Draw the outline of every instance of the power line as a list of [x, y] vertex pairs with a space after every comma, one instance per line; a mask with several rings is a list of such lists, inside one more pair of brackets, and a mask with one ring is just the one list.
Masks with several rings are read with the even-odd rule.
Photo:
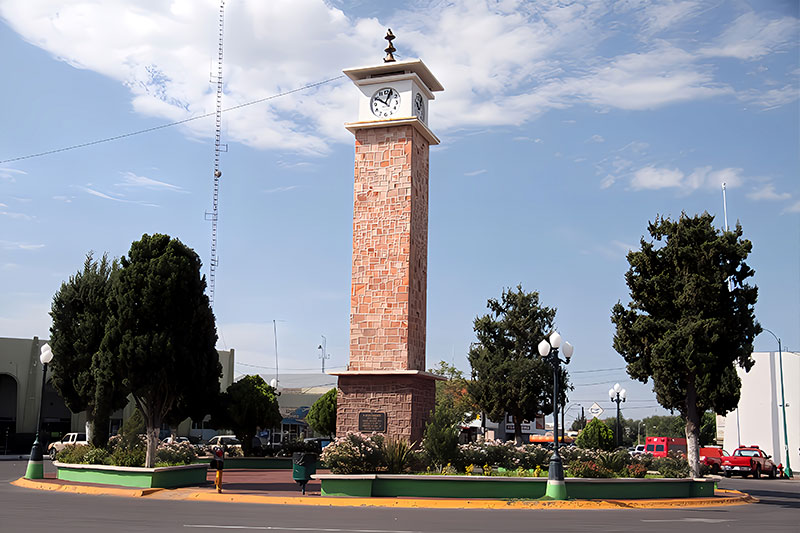
[[[0, 164], [8, 163], [40, 157], [119, 140], [134, 136], [152, 132], [206, 118], [216, 115], [216, 111], [144, 129], [83, 143], [60, 148], [2, 160], [0, 160]], [[338, 76], [272, 95], [267, 97], [230, 107], [222, 110], [225, 113], [295, 93], [326, 84], [344, 77], [344, 75]]]

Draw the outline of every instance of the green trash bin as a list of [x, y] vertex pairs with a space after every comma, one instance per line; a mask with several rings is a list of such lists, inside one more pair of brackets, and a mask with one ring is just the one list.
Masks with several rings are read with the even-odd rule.
[[293, 470], [292, 477], [300, 486], [303, 494], [305, 494], [305, 487], [307, 483], [316, 472], [317, 454], [306, 452], [296, 452], [292, 454], [293, 466]]

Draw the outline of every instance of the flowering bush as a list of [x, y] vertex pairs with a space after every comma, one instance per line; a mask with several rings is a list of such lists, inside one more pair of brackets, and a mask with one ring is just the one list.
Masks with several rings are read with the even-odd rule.
[[337, 438], [322, 451], [321, 459], [333, 474], [373, 473], [377, 471], [381, 461], [381, 450], [382, 436], [375, 438], [355, 433], [349, 433], [345, 436]]
[[625, 466], [625, 476], [632, 478], [644, 478], [647, 472], [647, 468], [643, 464], [634, 462]]
[[156, 451], [156, 460], [157, 466], [169, 466], [187, 464], [191, 464], [197, 457], [193, 446], [187, 442], [180, 443], [160, 444]]
[[569, 464], [568, 471], [568, 477], [593, 478], [609, 478], [614, 477], [613, 472], [593, 461], [576, 461]]

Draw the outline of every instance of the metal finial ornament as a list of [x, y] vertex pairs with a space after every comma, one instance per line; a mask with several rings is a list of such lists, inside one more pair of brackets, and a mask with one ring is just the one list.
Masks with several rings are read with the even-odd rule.
[[391, 31], [391, 29], [388, 29], [385, 39], [388, 41], [388, 47], [384, 50], [387, 54], [383, 61], [386, 63], [391, 62], [395, 62], [396, 60], [393, 55], [396, 50], [391, 41], [396, 38]]

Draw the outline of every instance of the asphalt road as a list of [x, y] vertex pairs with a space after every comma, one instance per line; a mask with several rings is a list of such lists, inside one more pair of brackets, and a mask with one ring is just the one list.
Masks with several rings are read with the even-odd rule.
[[719, 488], [742, 490], [760, 498], [759, 504], [697, 509], [645, 510], [448, 510], [306, 507], [188, 502], [67, 494], [17, 488], [8, 483], [24, 475], [26, 462], [0, 461], [0, 529], [3, 533], [130, 532], [197, 532], [258, 531], [316, 533], [435, 533], [562, 531], [676, 533], [686, 528], [705, 532], [728, 531], [797, 531], [800, 506], [800, 481], [724, 479]]

